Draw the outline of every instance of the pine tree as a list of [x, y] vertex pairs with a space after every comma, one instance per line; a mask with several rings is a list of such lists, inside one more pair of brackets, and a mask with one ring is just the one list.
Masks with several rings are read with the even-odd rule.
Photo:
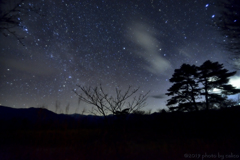
[[[199, 89], [201, 89], [201, 95], [205, 96], [206, 110], [210, 109], [210, 104], [218, 103], [223, 101], [227, 98], [226, 97], [221, 95], [231, 95], [239, 93], [240, 91], [239, 89], [237, 89], [228, 83], [229, 81], [229, 77], [230, 77], [236, 74], [236, 72], [228, 72], [228, 70], [223, 68], [223, 64], [219, 64], [218, 62], [212, 62], [209, 60], [205, 62], [197, 69], [199, 69], [198, 76], [198, 83], [201, 83], [203, 87]], [[220, 90], [221, 94], [216, 93], [212, 92], [215, 88], [216, 89]]]
[[[198, 104], [204, 104], [195, 100], [202, 98], [206, 99], [205, 100], [205, 110], [208, 110], [216, 105], [220, 106], [227, 99], [227, 95], [232, 95], [240, 93], [240, 89], [237, 89], [228, 83], [230, 77], [236, 74], [236, 72], [229, 72], [227, 69], [223, 68], [223, 64], [219, 64], [218, 62], [212, 62], [209, 60], [205, 62], [199, 67], [194, 65], [184, 64], [179, 69], [175, 69], [175, 71], [172, 77], [169, 81], [174, 84], [168, 89], [168, 93], [165, 94], [172, 97], [167, 100], [167, 106], [172, 106], [173, 105], [178, 104], [178, 106], [170, 107], [170, 110], [187, 111], [196, 110], [200, 110]], [[212, 92], [216, 89], [219, 90], [219, 93]]]
[[169, 96], [173, 96], [172, 98], [168, 100], [167, 106], [173, 105], [178, 103], [180, 104], [192, 104], [189, 106], [190, 105], [186, 105], [184, 106], [187, 107], [182, 109], [183, 106], [181, 105], [181, 109], [183, 110], [187, 110], [190, 108], [188, 107], [194, 106], [194, 110], [198, 110], [198, 108], [196, 102], [196, 98], [198, 97], [199, 93], [198, 85], [195, 80], [195, 79], [197, 75], [197, 67], [194, 65], [184, 64], [179, 68], [181, 69], [175, 69], [175, 71], [171, 79], [168, 80], [173, 83], [174, 83], [173, 86], [168, 89], [168, 93], [165, 94]]

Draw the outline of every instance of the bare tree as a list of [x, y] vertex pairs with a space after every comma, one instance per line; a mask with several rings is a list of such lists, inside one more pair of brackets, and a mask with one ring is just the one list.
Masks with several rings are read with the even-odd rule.
[[39, 16], [41, 10], [30, 3], [27, 5], [24, 4], [24, 0], [20, 0], [19, 2], [13, 1], [0, 1], [0, 7], [1, 5], [0, 12], [0, 32], [6, 37], [10, 36], [10, 35], [14, 36], [24, 47], [24, 43], [21, 41], [25, 38], [19, 36], [16, 32], [16, 28], [23, 28], [22, 24], [22, 16], [26, 15], [27, 13], [32, 12], [37, 13]]
[[104, 90], [101, 84], [99, 86], [93, 87], [86, 87], [78, 85], [76, 86], [81, 89], [81, 93], [79, 93], [75, 90], [73, 90], [79, 98], [79, 101], [82, 101], [87, 103], [93, 105], [91, 112], [93, 114], [99, 114], [104, 116], [105, 118], [108, 114], [112, 114], [117, 115], [123, 113], [131, 113], [142, 108], [146, 105], [146, 100], [149, 93], [149, 91], [144, 94], [141, 94], [137, 96], [133, 95], [136, 94], [139, 89], [140, 88], [132, 89], [131, 85], [128, 88], [125, 92], [122, 92], [122, 90], [117, 88], [115, 90], [115, 96], [107, 94]]
[[236, 68], [236, 69], [240, 69], [240, 22], [239, 17], [240, 19], [240, 1], [238, 0], [221, 0], [217, 2], [220, 13], [214, 24], [214, 26], [215, 24], [217, 31], [218, 29], [225, 39], [225, 42], [221, 44], [226, 50], [231, 52], [231, 56], [230, 57], [232, 61], [233, 59], [233, 63]]

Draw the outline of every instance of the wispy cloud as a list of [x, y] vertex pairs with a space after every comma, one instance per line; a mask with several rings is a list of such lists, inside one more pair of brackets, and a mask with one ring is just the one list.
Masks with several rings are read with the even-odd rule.
[[230, 78], [229, 84], [230, 84], [235, 87], [240, 89], [240, 76], [232, 76], [234, 77]]
[[240, 55], [234, 62], [234, 64], [236, 68], [240, 68]]
[[53, 68], [51, 68], [42, 62], [43, 63], [37, 62], [35, 62], [30, 60], [20, 61], [22, 60], [9, 59], [5, 59], [4, 63], [5, 63], [6, 66], [19, 72], [22, 72], [31, 74], [41, 76], [45, 76], [50, 75], [56, 73], [57, 70]]
[[160, 43], [155, 37], [153, 33], [155, 31], [149, 31], [148, 28], [151, 28], [145, 24], [139, 23], [138, 23], [129, 28], [132, 28], [130, 32], [129, 30], [129, 34], [133, 35], [132, 41], [138, 48], [142, 48], [144, 50], [138, 51], [140, 50], [134, 51], [135, 54], [140, 56], [141, 57], [145, 60], [146, 65], [143, 65], [143, 68], [154, 74], [158, 75], [160, 74], [164, 74], [167, 70], [171, 68], [171, 65], [169, 61], [160, 55], [159, 49], [160, 47], [159, 45]]
[[154, 95], [150, 97], [158, 99], [162, 99], [166, 98], [166, 95], [164, 94], [160, 94], [158, 95]]

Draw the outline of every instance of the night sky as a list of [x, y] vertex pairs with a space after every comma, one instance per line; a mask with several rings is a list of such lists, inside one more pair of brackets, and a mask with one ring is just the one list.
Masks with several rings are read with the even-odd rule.
[[[16, 28], [17, 34], [24, 38], [25, 47], [12, 36], [6, 37], [0, 34], [0, 104], [17, 108], [46, 106], [50, 110], [55, 111], [55, 102], [60, 100], [62, 109], [69, 103], [70, 107], [69, 113], [79, 112], [86, 106], [83, 102], [78, 106], [78, 98], [72, 90], [77, 89], [76, 84], [87, 86], [95, 86], [101, 83], [107, 92], [112, 93], [116, 87], [120, 87], [123, 91], [130, 85], [134, 87], [140, 87], [139, 93], [145, 93], [151, 89], [145, 110], [151, 109], [154, 111], [165, 107], [167, 98], [152, 98], [161, 97], [166, 93], [171, 84], [168, 80], [172, 76], [174, 69], [178, 68], [184, 63], [200, 65], [206, 60], [217, 61], [224, 64], [225, 68], [233, 71], [233, 67], [229, 63], [229, 53], [218, 44], [224, 42], [224, 38], [212, 25], [219, 13], [214, 0], [118, 0], [35, 0], [31, 1], [25, 1], [23, 5], [35, 5], [41, 8], [44, 17], [33, 12], [21, 17], [23, 28]], [[240, 81], [236, 75], [235, 79], [235, 86]]]

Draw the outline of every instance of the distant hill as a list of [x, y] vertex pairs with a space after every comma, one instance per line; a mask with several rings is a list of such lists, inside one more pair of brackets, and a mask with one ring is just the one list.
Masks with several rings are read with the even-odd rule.
[[0, 106], [0, 120], [9, 120], [18, 118], [25, 119], [34, 120], [32, 121], [39, 120], [52, 120], [60, 118], [70, 118], [78, 120], [85, 119], [89, 119], [89, 120], [93, 119], [97, 119], [99, 120], [104, 118], [101, 116], [90, 115], [72, 114], [58, 114], [51, 111], [47, 109], [43, 108], [36, 108], [32, 107], [28, 108], [15, 108], [4, 106]]
[[64, 125], [62, 124], [69, 126], [74, 126], [75, 124], [75, 119], [72, 117], [68, 115], [62, 114], [57, 114], [44, 108], [33, 108], [35, 107], [27, 108], [13, 108], [4, 106], [0, 106], [0, 123], [1, 127], [6, 129], [7, 127], [8, 129], [15, 128], [27, 128], [31, 129], [37, 126], [45, 127], [49, 128], [56, 127], [61, 127]]
[[33, 121], [42, 120], [51, 120], [57, 118], [58, 116], [57, 114], [44, 108], [32, 108], [34, 107], [28, 108], [13, 108], [4, 106], [0, 106], [0, 119], [3, 120], [10, 120], [14, 118], [17, 119], [28, 119]]
[[86, 115], [76, 114], [58, 114], [48, 110], [49, 109], [41, 108], [33, 108], [35, 107], [27, 108], [15, 108], [4, 106], [0, 106], [0, 125], [4, 128], [19, 128], [23, 127], [32, 128], [37, 125], [36, 124], [44, 126], [48, 126], [48, 128], [54, 127], [57, 128], [65, 126], [70, 127], [79, 127], [92, 125], [96, 126], [103, 123], [103, 116]]
[[63, 128], [100, 127], [106, 123], [103, 122], [107, 122], [108, 125], [117, 126], [127, 126], [131, 128], [136, 128], [140, 127], [149, 128], [156, 128], [160, 127], [164, 130], [168, 130], [170, 125], [172, 129], [182, 128], [195, 130], [197, 127], [199, 131], [201, 128], [210, 128], [210, 130], [216, 128], [227, 129], [231, 125], [239, 127], [240, 115], [240, 106], [230, 107], [232, 108], [223, 108], [219, 110], [214, 110], [194, 112], [174, 112], [158, 113], [154, 113], [150, 115], [145, 115], [131, 114], [127, 116], [123, 119], [116, 116], [111, 115], [107, 116], [107, 121], [101, 116], [88, 115], [74, 114], [70, 115], [62, 114], [57, 114], [53, 112], [43, 108], [13, 108], [4, 106], [0, 106], [0, 125], [2, 129], [7, 128], [34, 128], [41, 127], [50, 129], [57, 128]]

